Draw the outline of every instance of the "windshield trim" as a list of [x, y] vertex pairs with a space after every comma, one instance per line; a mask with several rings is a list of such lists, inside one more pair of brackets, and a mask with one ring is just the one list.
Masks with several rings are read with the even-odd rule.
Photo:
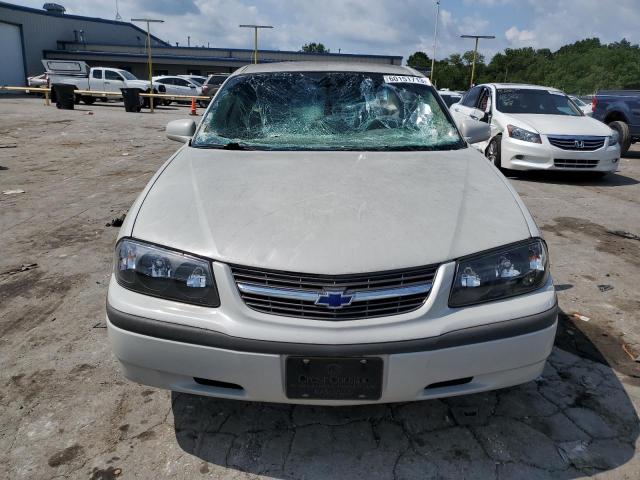
[[[360, 147], [356, 148], [347, 147], [343, 148], [331, 147], [322, 148], [284, 147], [274, 147], [258, 146], [249, 144], [238, 150], [265, 151], [289, 151], [312, 152], [371, 152], [426, 151], [449, 151], [469, 148], [469, 145], [462, 134], [448, 107], [434, 86], [430, 83], [424, 85], [431, 93], [435, 101], [439, 105], [444, 116], [458, 135], [458, 141], [454, 142], [416, 148], [401, 146], [394, 148], [383, 149], [379, 147], [373, 148]], [[373, 75], [388, 75], [381, 72], [367, 72], [343, 70], [325, 70], [320, 69], [311, 71], [306, 70], [296, 71], [279, 71], [255, 73], [240, 73], [227, 76], [224, 83], [228, 80], [259, 75], [285, 73], [299, 74], [312, 73], [330, 73]], [[224, 149], [225, 144], [211, 145], [199, 145], [194, 143], [204, 127], [204, 122], [200, 122], [189, 144], [190, 148], [203, 148]], [[211, 108], [215, 104], [216, 98], [222, 91], [222, 84], [210, 102]], [[406, 76], [419, 76], [412, 74]], [[428, 78], [423, 76], [420, 78]]]

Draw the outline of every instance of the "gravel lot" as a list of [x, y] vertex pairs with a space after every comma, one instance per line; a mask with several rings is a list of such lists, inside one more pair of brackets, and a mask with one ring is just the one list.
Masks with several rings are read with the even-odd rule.
[[532, 383], [500, 391], [445, 400], [368, 407], [322, 408], [222, 401], [150, 389], [124, 381], [110, 352], [105, 326], [105, 298], [117, 228], [104, 225], [126, 210], [157, 168], [179, 145], [164, 138], [165, 122], [188, 115], [185, 107], [166, 107], [151, 113], [129, 114], [118, 104], [80, 105], [75, 111], [60, 111], [36, 99], [0, 98], [0, 191], [20, 189], [25, 193], [0, 194], [0, 449], [0, 478], [89, 478], [202, 478], [351, 479], [484, 478], [571, 479], [597, 474], [601, 478], [640, 478], [639, 446], [640, 364], [633, 361], [640, 351], [640, 241], [609, 232], [622, 231], [640, 235], [640, 149], [636, 148], [621, 162], [620, 172], [601, 181], [574, 175], [528, 174], [510, 178], [540, 224], [550, 245], [553, 272], [563, 313], [556, 346], [544, 375]]

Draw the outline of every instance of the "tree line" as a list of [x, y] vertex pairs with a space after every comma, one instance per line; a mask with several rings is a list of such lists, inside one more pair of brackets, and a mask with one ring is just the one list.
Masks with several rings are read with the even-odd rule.
[[[583, 95], [593, 94], [600, 89], [640, 89], [640, 47], [624, 39], [619, 42], [604, 44], [597, 38], [589, 38], [562, 47], [553, 53], [550, 49], [536, 49], [529, 47], [514, 49], [508, 48], [494, 56], [489, 63], [485, 63], [485, 57], [479, 53], [476, 59], [475, 83], [498, 82], [529, 83], [558, 88], [568, 93]], [[434, 80], [438, 88], [448, 88], [452, 90], [464, 90], [469, 89], [473, 51], [468, 51], [461, 54], [455, 53], [444, 59], [435, 61]], [[407, 65], [420, 70], [430, 70], [432, 61], [425, 52], [416, 52], [408, 57]]]

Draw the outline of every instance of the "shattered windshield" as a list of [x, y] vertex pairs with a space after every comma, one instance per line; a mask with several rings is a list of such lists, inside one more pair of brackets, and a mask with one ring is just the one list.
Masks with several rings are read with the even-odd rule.
[[261, 74], [241, 75], [228, 80], [208, 111], [192, 144], [196, 147], [279, 150], [446, 150], [466, 147], [465, 143], [437, 100], [435, 91], [424, 78], [353, 72], [277, 72]]

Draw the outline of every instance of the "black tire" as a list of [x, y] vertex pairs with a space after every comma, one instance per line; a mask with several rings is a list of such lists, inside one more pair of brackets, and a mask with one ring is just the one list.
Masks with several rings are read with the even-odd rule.
[[162, 104], [163, 106], [167, 106], [171, 105], [172, 101], [170, 100], [162, 100]]
[[108, 97], [101, 97], [100, 100], [101, 102], [106, 103], [108, 102]]
[[198, 100], [197, 103], [198, 107], [204, 109], [208, 106], [208, 102], [204, 100]]
[[[144, 108], [150, 108], [150, 103], [151, 97], [142, 97], [144, 100]], [[155, 109], [160, 103], [161, 101], [162, 100], [156, 97], [153, 97], [153, 105]], [[156, 94], [158, 93], [155, 89], [152, 93]], [[148, 90], [144, 93], [150, 93]]]
[[618, 132], [619, 136], [619, 141], [621, 153], [621, 157], [625, 155], [629, 149], [631, 145], [631, 137], [630, 130], [628, 124], [623, 121], [612, 121], [607, 125], [612, 129]]
[[91, 105], [95, 103], [96, 99], [95, 97], [89, 96], [82, 96], [82, 101], [87, 105]]
[[485, 151], [485, 155], [489, 161], [491, 161], [497, 168], [502, 170], [501, 161], [501, 136], [496, 136], [490, 141]]

